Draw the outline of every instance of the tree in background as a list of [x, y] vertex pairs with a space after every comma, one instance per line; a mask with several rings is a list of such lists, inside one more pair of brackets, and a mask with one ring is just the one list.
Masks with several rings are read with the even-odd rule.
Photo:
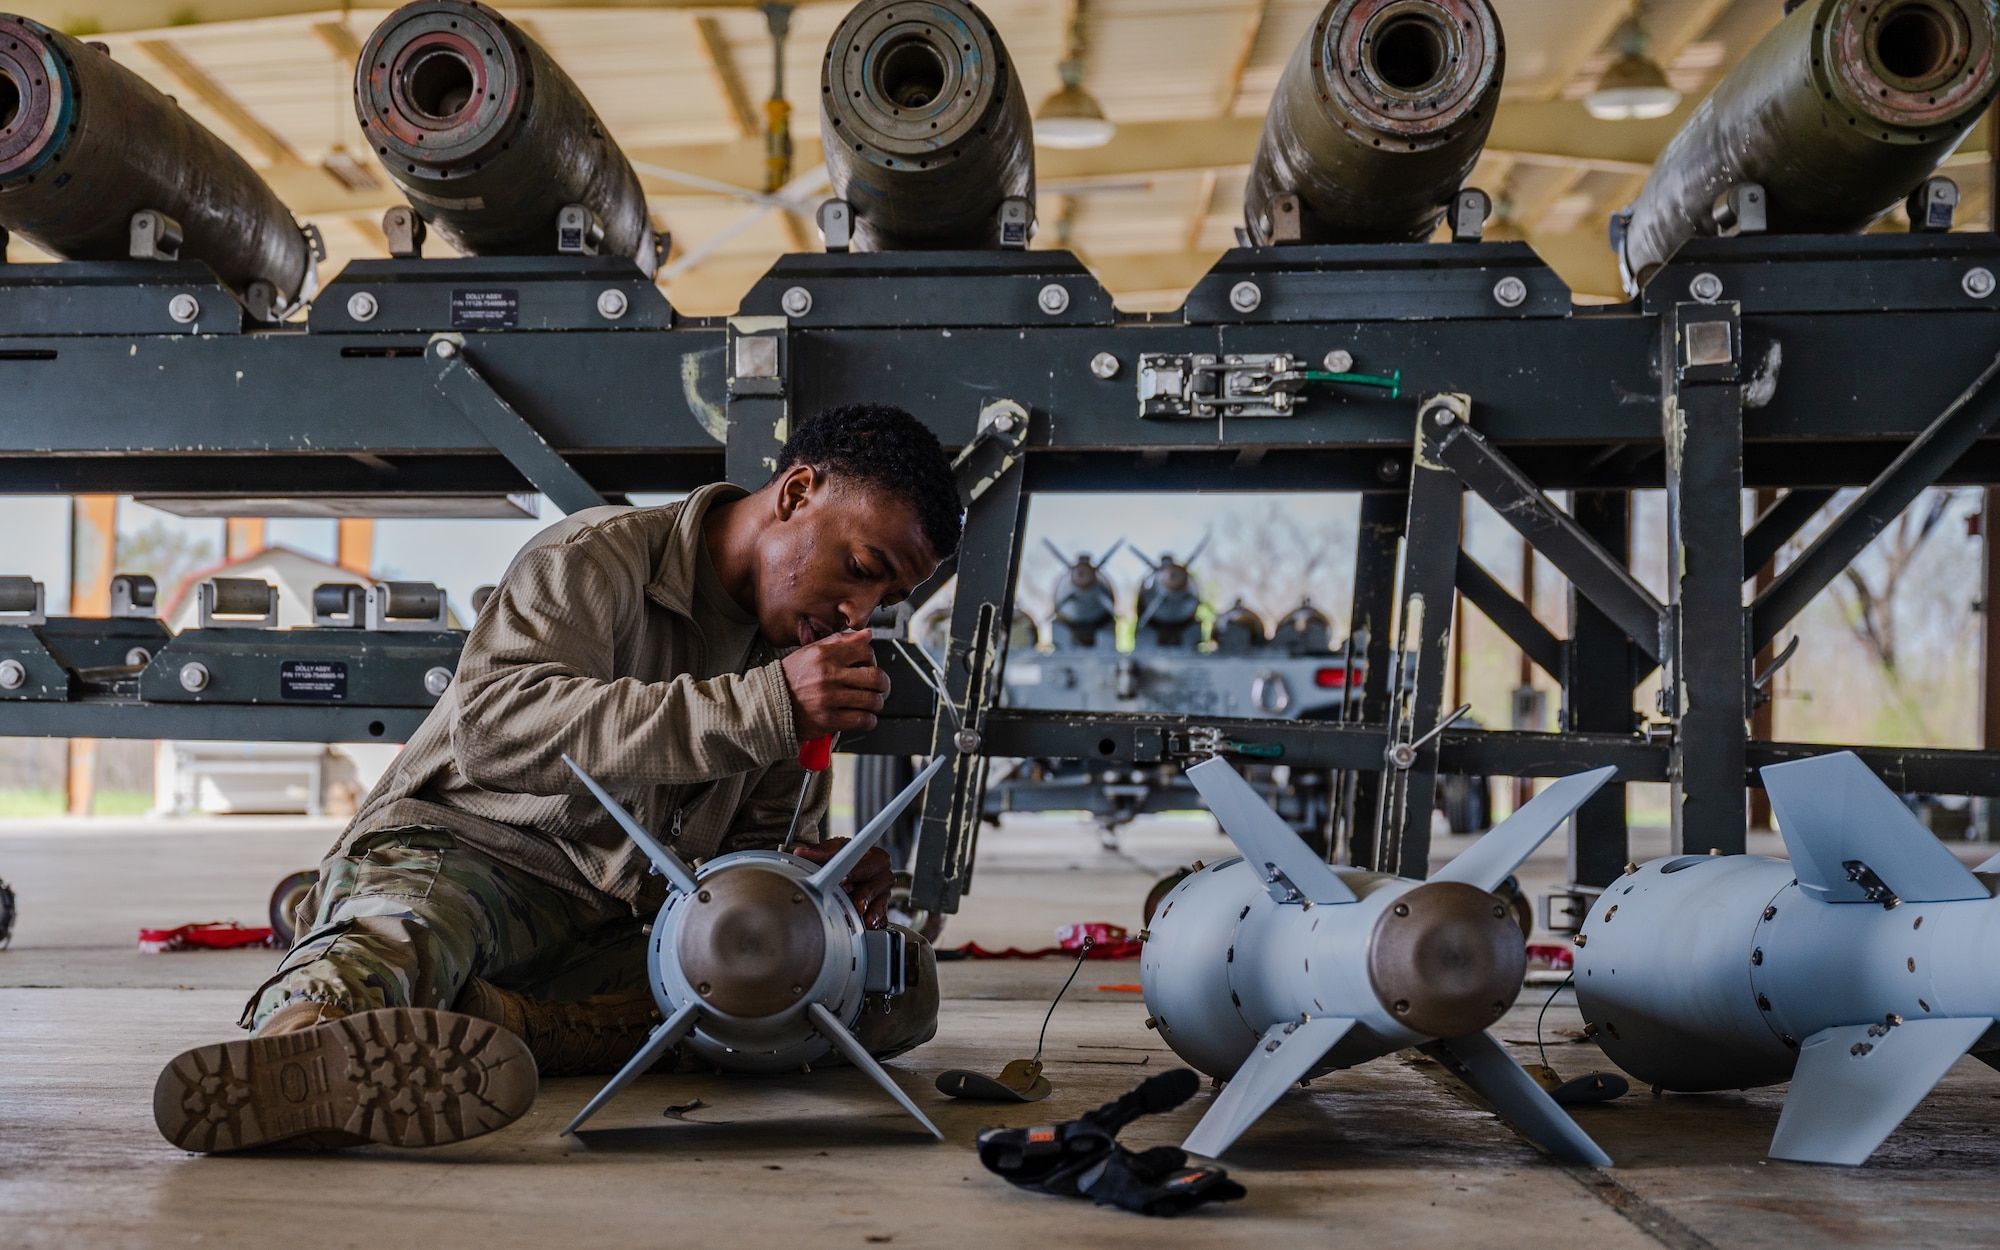
[[1335, 641], [1342, 639], [1350, 612], [1358, 507], [1327, 517], [1306, 516], [1280, 498], [1266, 498], [1226, 507], [1216, 526], [1214, 543], [1194, 570], [1206, 598], [1220, 610], [1239, 598], [1274, 626], [1305, 598], [1335, 622]]
[[1950, 510], [1954, 500], [1952, 491], [1933, 491], [1903, 512], [1894, 524], [1881, 535], [1860, 560], [1844, 569], [1839, 587], [1850, 631], [1871, 652], [1893, 684], [1898, 678], [1898, 643], [1900, 622], [1897, 601], [1906, 584], [1906, 577], [1923, 547]]
[[[1979, 544], [1962, 538], [1962, 521], [1979, 510], [1978, 491], [1931, 490], [1919, 496], [1776, 641], [1780, 651], [1794, 633], [1802, 645], [1777, 676], [1778, 737], [1788, 740], [1870, 742], [1891, 745], [1970, 747], [1977, 743], [1979, 617], [1972, 604], [1979, 594]], [[1781, 567], [1821, 533], [1851, 500], [1853, 492], [1842, 492], [1780, 554]]]
[[1842, 575], [1833, 588], [1844, 625], [1879, 670], [1884, 687], [1919, 742], [1931, 743], [1952, 736], [1941, 723], [1964, 721], [1962, 704], [1972, 695], [1970, 683], [1954, 680], [1953, 673], [1964, 673], [1962, 653], [1976, 627], [1970, 601], [1976, 596], [1977, 564], [1970, 544], [1932, 542], [1937, 533], [1957, 528], [1944, 522], [1976, 505], [1977, 492], [1932, 489], [1915, 500]]
[[157, 585], [163, 605], [187, 575], [217, 561], [216, 548], [209, 540], [191, 537], [181, 530], [153, 521], [140, 529], [120, 535], [117, 541], [115, 572], [150, 575]]

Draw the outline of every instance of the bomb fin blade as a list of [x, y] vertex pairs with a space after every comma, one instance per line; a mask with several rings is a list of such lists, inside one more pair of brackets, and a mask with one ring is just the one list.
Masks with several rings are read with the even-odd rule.
[[1436, 873], [1431, 880], [1465, 883], [1487, 891], [1493, 891], [1560, 827], [1572, 814], [1616, 773], [1614, 765], [1559, 778]]
[[635, 1078], [651, 1068], [667, 1050], [693, 1029], [698, 1021], [698, 1008], [689, 1003], [657, 1027], [640, 1050], [585, 1106], [562, 1131], [561, 1135], [570, 1135]]
[[1280, 902], [1307, 901], [1316, 904], [1354, 903], [1357, 897], [1227, 761], [1217, 756], [1185, 770], [1226, 834], [1256, 871], [1272, 898]]
[[1418, 1047], [1422, 1052], [1444, 1065], [1524, 1136], [1561, 1162], [1611, 1167], [1612, 1160], [1489, 1033], [1481, 1032], [1450, 1039], [1437, 1039]]
[[1790, 1161], [1858, 1166], [1868, 1158], [1994, 1022], [1991, 1018], [1949, 1018], [1911, 1021], [1898, 1025], [1850, 1025], [1825, 1029], [1805, 1039], [1769, 1153], [1771, 1157]]
[[1189, 1152], [1211, 1158], [1218, 1158], [1290, 1088], [1297, 1084], [1357, 1022], [1349, 1018], [1324, 1017], [1275, 1025], [1266, 1031], [1251, 1055], [1231, 1078], [1182, 1147]]
[[866, 853], [876, 845], [903, 811], [917, 798], [950, 757], [941, 753], [927, 765], [907, 787], [890, 801], [862, 830], [809, 878], [809, 883], [822, 890], [836, 887]]
[[678, 890], [692, 895], [697, 889], [692, 873], [679, 856], [655, 838], [619, 803], [566, 753], [561, 758], [633, 841], [642, 849], [657, 868]]
[[1990, 898], [1992, 893], [1912, 814], [1904, 803], [1852, 752], [1843, 751], [1764, 767], [1760, 772], [1801, 890], [1820, 901], [1832, 903], [1934, 902]]
[[940, 1142], [946, 1137], [858, 1041], [822, 1003], [809, 1004], [808, 1011], [816, 1027], [853, 1066], [868, 1074], [906, 1111], [929, 1131]]

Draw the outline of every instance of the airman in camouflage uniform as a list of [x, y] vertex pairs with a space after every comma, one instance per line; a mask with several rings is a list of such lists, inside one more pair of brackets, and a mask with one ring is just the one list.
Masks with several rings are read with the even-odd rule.
[[[469, 636], [453, 683], [343, 834], [298, 910], [299, 941], [243, 1011], [254, 1037], [183, 1053], [160, 1074], [154, 1109], [163, 1135], [188, 1149], [454, 1141], [510, 1122], [532, 1102], [534, 1075], [616, 1071], [659, 1019], [645, 975], [645, 926], [665, 900], [665, 882], [561, 760], [575, 757], [642, 823], [689, 861], [782, 843], [807, 776], [796, 761], [802, 740], [873, 727], [887, 687], [862, 626], [877, 607], [903, 598], [956, 548], [962, 520], [949, 462], [934, 435], [900, 409], [856, 405], [827, 411], [797, 427], [771, 482], [754, 494], [716, 484], [666, 508], [591, 508], [544, 531], [516, 556]], [[911, 933], [915, 990], [856, 1026], [870, 1052], [893, 1055], [929, 1039], [936, 1026], [935, 958]], [[880, 850], [867, 855], [842, 884], [870, 926], [884, 924], [891, 874]], [[824, 863], [842, 842], [820, 836], [831, 774], [816, 774], [807, 788], [797, 854]]]

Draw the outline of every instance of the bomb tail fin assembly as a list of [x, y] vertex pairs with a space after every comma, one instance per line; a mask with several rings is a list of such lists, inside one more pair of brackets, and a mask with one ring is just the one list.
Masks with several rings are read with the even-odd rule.
[[[1147, 997], [1164, 1037], [1183, 1057], [1228, 1082], [1183, 1146], [1209, 1158], [1222, 1154], [1287, 1091], [1338, 1056], [1342, 1067], [1413, 1045], [1423, 1047], [1531, 1140], [1562, 1161], [1609, 1165], [1609, 1158], [1482, 1027], [1500, 1017], [1519, 990], [1524, 961], [1519, 931], [1491, 891], [1615, 773], [1611, 767], [1562, 779], [1475, 844], [1428, 884], [1333, 868], [1314, 854], [1225, 759], [1192, 765], [1187, 774], [1244, 858], [1188, 878], [1169, 895], [1150, 930]], [[1221, 968], [1189, 968], [1188, 959], [1212, 950]]]
[[[861, 1046], [839, 1013], [845, 1007], [852, 1019], [852, 990], [875, 983], [858, 971], [857, 982], [836, 978], [825, 998], [836, 1003], [832, 1009], [816, 994], [796, 989], [773, 1010], [753, 1011], [739, 1005], [733, 1014], [699, 1000], [661, 999], [664, 1018], [633, 1058], [585, 1105], [561, 1133], [572, 1134], [640, 1074], [648, 1071], [678, 1043], [707, 1029], [749, 1029], [758, 1045], [768, 1045], [772, 1028], [785, 1029], [788, 1044], [798, 1046], [797, 1036], [822, 1039], [809, 1053], [818, 1054], [831, 1047], [872, 1078], [937, 1139], [944, 1135]], [[823, 864], [804, 874], [793, 857], [752, 851], [723, 856], [704, 865], [698, 874], [654, 836], [574, 760], [564, 754], [564, 761], [666, 878], [676, 893], [710, 903], [710, 891], [700, 887], [735, 869], [728, 861], [773, 860], [792, 865], [784, 878], [792, 907], [837, 896], [842, 880], [882, 837], [949, 759], [938, 756], [862, 830]], [[768, 962], [784, 943], [772, 939], [779, 929], [748, 913], [757, 906], [754, 899], [739, 909], [735, 927], [749, 937], [750, 953]], [[656, 936], [655, 961], [681, 958], [677, 944]], [[834, 965], [858, 967], [862, 953], [873, 949], [861, 937], [852, 958], [831, 960]], [[901, 973], [884, 970], [880, 983], [901, 986]], [[847, 911], [846, 929], [854, 929], [852, 907], [842, 898], [836, 904]], [[901, 947], [892, 941], [885, 955], [900, 963]], [[740, 1048], [719, 1044], [715, 1046], [730, 1055]], [[676, 911], [670, 900], [661, 924]], [[696, 994], [707, 995], [710, 986], [702, 984]], [[868, 953], [871, 966], [879, 956]]]
[[1988, 899], [1992, 893], [1911, 813], [1906, 805], [1852, 752], [1844, 751], [1768, 766], [1761, 771], [1766, 790], [1802, 892], [1826, 903], [1938, 902]]
[[[1890, 910], [1906, 904], [1976, 903], [1991, 900], [1991, 892], [1853, 752], [1837, 752], [1766, 767], [1761, 773], [1802, 895], [1824, 905], [1873, 903]], [[1912, 1019], [1891, 1011], [1878, 1021], [1835, 1024], [1812, 1033], [1799, 1043], [1797, 1062], [1770, 1151], [1772, 1157], [1791, 1161], [1862, 1165], [1956, 1063], [1990, 1031], [1996, 1021], [1986, 1014]], [[1926, 990], [1937, 999], [1922, 1005], [1946, 1007], [1936, 990]]]

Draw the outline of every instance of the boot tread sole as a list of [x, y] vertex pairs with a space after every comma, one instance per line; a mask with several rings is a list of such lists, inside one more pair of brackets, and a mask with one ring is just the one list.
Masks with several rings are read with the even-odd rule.
[[471, 1016], [427, 1009], [393, 1008], [359, 1013], [295, 1032], [206, 1045], [184, 1052], [162, 1070], [153, 1095], [156, 1124], [169, 1142], [190, 1152], [215, 1153], [282, 1145], [307, 1147], [374, 1143], [407, 1147], [443, 1144], [478, 1136], [514, 1122], [532, 1106], [539, 1084], [534, 1060], [520, 1040], [502, 1028]]

